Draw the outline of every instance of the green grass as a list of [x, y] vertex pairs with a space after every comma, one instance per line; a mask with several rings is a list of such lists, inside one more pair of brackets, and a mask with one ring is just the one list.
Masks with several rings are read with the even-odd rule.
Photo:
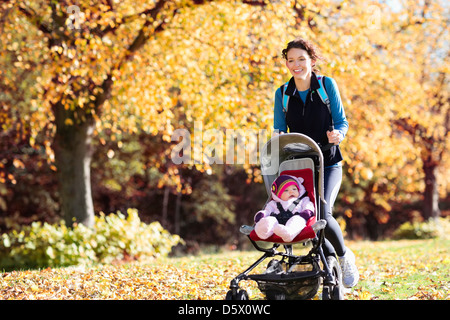
[[395, 299], [450, 299], [450, 240], [402, 240], [398, 241], [364, 242], [348, 243], [355, 253], [361, 276], [360, 283], [347, 295], [349, 299], [353, 298], [390, 300]]

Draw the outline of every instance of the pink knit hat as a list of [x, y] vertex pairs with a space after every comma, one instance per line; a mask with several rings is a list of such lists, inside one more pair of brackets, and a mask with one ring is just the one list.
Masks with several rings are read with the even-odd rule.
[[272, 184], [272, 193], [278, 197], [279, 198], [288, 186], [295, 185], [299, 191], [301, 189], [300, 188], [297, 182], [292, 176], [286, 175], [280, 175]]

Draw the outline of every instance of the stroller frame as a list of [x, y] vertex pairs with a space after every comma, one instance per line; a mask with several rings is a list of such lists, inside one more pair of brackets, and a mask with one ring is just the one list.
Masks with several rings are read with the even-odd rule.
[[[245, 280], [252, 280], [257, 282], [260, 291], [264, 293], [267, 299], [283, 300], [288, 299], [309, 299], [314, 297], [317, 293], [321, 283], [323, 284], [322, 299], [327, 300], [340, 300], [344, 298], [342, 282], [342, 272], [337, 259], [334, 255], [325, 257], [322, 247], [325, 237], [324, 226], [315, 232], [315, 237], [297, 240], [297, 237], [292, 243], [276, 242], [269, 248], [262, 247], [251, 236], [250, 230], [254, 227], [242, 226], [240, 231], [247, 235], [253, 246], [264, 254], [243, 272], [231, 280], [229, 290], [226, 295], [225, 300], [249, 300], [248, 293], [239, 287], [239, 282]], [[324, 219], [324, 208], [326, 203], [324, 199], [323, 166], [323, 156], [322, 152], [332, 145], [321, 147], [307, 136], [297, 133], [290, 133], [272, 137], [265, 145], [261, 151], [260, 160], [265, 186], [270, 200], [271, 194], [271, 184], [279, 175], [287, 170], [281, 170], [282, 164], [289, 162], [295, 163], [295, 159], [312, 159], [305, 162], [313, 163], [313, 180], [315, 196], [316, 217], [318, 221]], [[293, 244], [301, 244], [306, 245], [309, 241], [313, 246], [306, 255], [294, 255], [293, 250]], [[280, 256], [281, 260], [274, 259], [270, 261], [265, 272], [261, 274], [249, 274], [266, 259]], [[302, 271], [295, 270], [305, 268], [310, 270]], [[280, 246], [284, 247], [284, 251], [279, 250]]]

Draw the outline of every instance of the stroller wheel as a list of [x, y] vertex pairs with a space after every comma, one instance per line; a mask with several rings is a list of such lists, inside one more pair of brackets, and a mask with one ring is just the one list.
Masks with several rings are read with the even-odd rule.
[[248, 294], [246, 290], [239, 290], [237, 294], [236, 300], [249, 300], [249, 298]]
[[229, 290], [226, 295], [225, 298], [225, 300], [233, 300], [233, 295], [232, 290]]
[[249, 298], [248, 294], [246, 290], [239, 290], [235, 296], [233, 296], [233, 294], [232, 290], [229, 290], [226, 295], [225, 300], [249, 300]]
[[342, 281], [342, 271], [340, 266], [337, 260], [334, 256], [328, 256], [327, 259], [327, 264], [331, 271], [334, 278], [335, 284], [331, 285], [324, 285], [322, 295], [322, 300], [343, 300], [344, 298], [343, 288]]

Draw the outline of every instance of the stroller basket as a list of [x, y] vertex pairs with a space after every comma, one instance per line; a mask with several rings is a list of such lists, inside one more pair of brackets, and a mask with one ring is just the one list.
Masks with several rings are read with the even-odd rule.
[[249, 275], [249, 279], [257, 281], [276, 282], [294, 282], [303, 280], [305, 278], [313, 277], [317, 277], [320, 275], [320, 271], [315, 270], [317, 271], [296, 272], [292, 272], [283, 274], [263, 274]]
[[293, 274], [286, 277], [279, 276], [279, 278], [274, 277], [274, 278], [261, 279], [260, 277], [252, 276], [249, 278], [257, 282], [259, 290], [270, 300], [304, 300], [313, 298], [318, 292], [320, 285], [320, 277], [318, 272], [310, 272], [304, 273]]

